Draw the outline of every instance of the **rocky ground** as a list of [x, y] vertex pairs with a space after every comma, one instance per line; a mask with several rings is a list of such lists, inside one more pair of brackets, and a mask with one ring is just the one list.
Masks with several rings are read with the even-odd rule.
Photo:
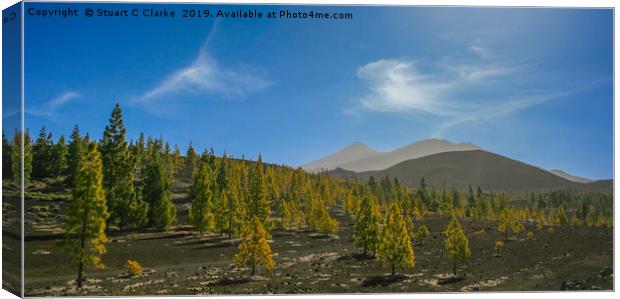
[[[449, 218], [428, 217], [424, 220], [432, 235], [422, 244], [415, 244], [415, 268], [411, 271], [400, 271], [398, 276], [390, 277], [388, 268], [375, 259], [363, 256], [352, 242], [353, 226], [349, 217], [332, 211], [341, 224], [339, 233], [330, 237], [319, 236], [308, 231], [273, 231], [271, 245], [277, 265], [273, 271], [259, 271], [257, 276], [249, 277], [249, 270], [232, 266], [232, 257], [237, 251], [238, 240], [212, 235], [199, 235], [189, 227], [180, 225], [167, 232], [148, 231], [143, 233], [111, 234], [107, 253], [103, 258], [106, 269], [87, 269], [88, 279], [86, 287], [78, 292], [75, 288], [76, 265], [56, 244], [63, 234], [59, 226], [66, 204], [61, 199], [30, 199], [26, 200], [25, 288], [27, 296], [68, 295], [153, 295], [157, 294], [180, 295], [214, 294], [331, 293], [501, 291], [613, 290], [613, 230], [608, 228], [556, 227], [553, 234], [546, 229], [536, 230], [533, 224], [525, 223], [526, 230], [506, 241], [501, 256], [496, 256], [495, 241], [504, 237], [495, 230], [496, 224], [462, 221], [462, 225], [469, 239], [472, 255], [467, 262], [458, 264], [459, 279], [450, 279], [452, 264], [444, 255], [441, 231], [447, 226]], [[10, 219], [16, 215], [17, 203], [15, 198], [3, 196], [4, 219], [3, 250], [5, 261], [15, 252], [19, 252], [19, 245], [15, 234], [9, 233], [16, 223]], [[128, 259], [136, 260], [144, 266], [146, 272], [138, 277], [128, 276], [125, 266]], [[179, 223], [184, 223], [186, 203], [178, 196]], [[5, 263], [6, 272], [17, 273], [16, 263]], [[533, 238], [528, 240], [526, 236], [529, 231], [533, 232]], [[479, 236], [473, 232], [483, 229], [485, 233]]]

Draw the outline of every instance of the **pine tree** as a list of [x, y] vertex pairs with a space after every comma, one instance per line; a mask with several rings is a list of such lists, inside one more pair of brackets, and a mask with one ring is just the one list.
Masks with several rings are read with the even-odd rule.
[[555, 223], [560, 224], [558, 225], [563, 226], [567, 224], [568, 222], [568, 220], [564, 211], [564, 207], [561, 205], [558, 210], [555, 219]]
[[512, 216], [508, 208], [504, 208], [500, 213], [499, 217], [498, 230], [499, 231], [504, 233], [504, 240], [508, 240], [508, 234], [511, 228], [511, 226], [513, 222]]
[[145, 217], [148, 207], [136, 193], [134, 183], [136, 160], [129, 148], [128, 144], [125, 138], [126, 130], [123, 121], [120, 105], [117, 103], [113, 110], [108, 124], [103, 133], [103, 137], [101, 141], [101, 151], [103, 166], [103, 184], [108, 202], [108, 210], [110, 213], [109, 223], [118, 224], [122, 230], [139, 228], [145, 225]]
[[73, 185], [77, 173], [79, 169], [79, 163], [84, 151], [83, 141], [80, 135], [79, 128], [76, 124], [70, 137], [71, 139], [68, 146], [68, 155], [67, 159], [68, 173], [67, 182], [71, 185]]
[[380, 226], [380, 220], [381, 216], [378, 207], [374, 206], [368, 194], [365, 194], [362, 200], [359, 211], [355, 218], [355, 232], [353, 237], [354, 243], [357, 247], [361, 247], [365, 251], [362, 253], [366, 256], [369, 251], [373, 252], [375, 251], [379, 240]]
[[259, 154], [258, 160], [255, 164], [255, 166], [251, 174], [250, 195], [247, 215], [249, 220], [257, 217], [265, 229], [269, 229], [270, 219], [270, 211], [271, 203], [266, 185], [263, 167], [262, 156]]
[[143, 169], [142, 192], [143, 199], [147, 202], [149, 206], [147, 215], [149, 226], [161, 229], [166, 229], [175, 222], [176, 209], [170, 197], [170, 189], [172, 185], [170, 178], [170, 174], [166, 173], [167, 169], [163, 164], [161, 153], [161, 143], [157, 141], [150, 146], [147, 161]]
[[421, 245], [425, 244], [424, 243], [424, 241], [429, 235], [430, 234], [428, 229], [423, 223], [418, 229], [418, 230], [415, 234], [415, 240], [416, 244]]
[[190, 199], [192, 203], [189, 214], [190, 223], [201, 232], [206, 231], [213, 231], [215, 227], [215, 221], [213, 201], [213, 190], [212, 186], [215, 182], [212, 170], [208, 162], [208, 153], [205, 152], [200, 161], [194, 176], [194, 180], [190, 190]]
[[514, 221], [511, 226], [511, 229], [513, 233], [518, 235], [520, 233], [526, 229], [520, 221]]
[[395, 275], [396, 266], [402, 269], [413, 269], [415, 261], [414, 253], [405, 223], [401, 215], [401, 211], [398, 205], [394, 203], [389, 208], [381, 235], [381, 239], [378, 246], [377, 253], [380, 260], [391, 267], [391, 276]]
[[83, 284], [85, 267], [90, 263], [96, 268], [103, 267], [100, 256], [106, 253], [105, 244], [108, 240], [105, 234], [106, 220], [108, 216], [105, 194], [102, 187], [102, 164], [96, 143], [90, 143], [86, 152], [82, 159], [76, 178], [73, 196], [66, 218], [64, 229], [66, 238], [62, 243], [63, 247], [70, 253], [72, 258], [78, 262], [77, 287], [81, 288]]
[[261, 266], [268, 270], [275, 268], [275, 263], [272, 257], [271, 249], [267, 241], [267, 234], [258, 217], [254, 217], [252, 222], [246, 225], [239, 248], [239, 252], [233, 257], [234, 263], [238, 266], [244, 266], [246, 265], [251, 267], [251, 275], [254, 276], [256, 271], [256, 266]]
[[320, 233], [336, 233], [338, 230], [338, 223], [335, 219], [330, 216], [328, 211], [323, 200], [319, 196], [315, 195], [310, 199], [310, 208], [309, 219], [308, 223], [317, 231]]
[[[23, 133], [16, 131], [13, 138], [12, 149], [12, 168], [13, 178], [17, 184], [26, 184], [30, 182], [31, 175], [32, 171], [32, 165], [33, 159], [32, 148], [30, 136], [28, 130], [25, 131], [27, 132]], [[22, 180], [22, 172], [23, 174], [23, 183]], [[22, 166], [22, 161], [23, 163], [23, 169]]]
[[456, 218], [453, 218], [451, 222], [443, 233], [446, 238], [444, 241], [445, 251], [448, 257], [453, 259], [453, 273], [456, 277], [457, 272], [457, 268], [456, 266], [458, 261], [465, 262], [467, 258], [471, 255], [471, 251], [468, 245], [468, 240], [461, 228], [460, 224]]
[[53, 176], [59, 176], [66, 175], [67, 171], [67, 163], [68, 149], [66, 143], [65, 138], [62, 134], [56, 144], [52, 146], [52, 155], [50, 175]]
[[51, 155], [51, 149], [52, 145], [49, 143], [48, 136], [46, 132], [46, 128], [44, 126], [39, 130], [39, 135], [32, 147], [33, 160], [32, 165], [32, 176], [36, 178], [42, 178], [50, 176], [49, 169], [50, 171]]
[[13, 178], [12, 159], [12, 151], [13, 151], [11, 142], [6, 138], [4, 130], [2, 132], [2, 173], [4, 178]]
[[173, 154], [172, 161], [174, 168], [174, 172], [175, 174], [178, 172], [182, 165], [182, 161], [181, 154], [179, 147], [176, 145], [175, 145]]
[[190, 173], [192, 173], [193, 174], [195, 170], [198, 166], [200, 161], [200, 157], [199, 156], [193, 147], [192, 142], [190, 141], [186, 154], [185, 163], [185, 167], [189, 169]]

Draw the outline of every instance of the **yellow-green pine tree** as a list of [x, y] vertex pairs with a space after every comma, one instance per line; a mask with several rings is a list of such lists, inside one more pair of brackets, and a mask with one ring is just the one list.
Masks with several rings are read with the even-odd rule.
[[410, 270], [414, 268], [415, 260], [414, 252], [411, 243], [405, 222], [402, 217], [400, 207], [395, 203], [390, 206], [388, 211], [382, 232], [380, 241], [378, 247], [377, 254], [380, 260], [391, 267], [391, 275], [394, 276], [396, 268], [405, 269], [409, 269]]
[[560, 206], [558, 210], [555, 218], [555, 222], [561, 226], [563, 226], [567, 224], [568, 222], [568, 220], [564, 211], [564, 210], [563, 206]]
[[465, 262], [470, 255], [471, 255], [471, 251], [468, 245], [468, 240], [466, 236], [462, 230], [460, 224], [456, 218], [453, 218], [451, 222], [448, 226], [444, 232], [446, 239], [444, 240], [445, 250], [446, 255], [453, 260], [453, 274], [456, 275], [457, 273], [457, 262]]
[[197, 168], [194, 174], [194, 180], [190, 190], [190, 194], [191, 206], [189, 212], [189, 222], [201, 232], [206, 231], [213, 231], [215, 227], [215, 220], [213, 210], [213, 193], [214, 189], [211, 185], [215, 183], [212, 169], [207, 161], [207, 157], [208, 153], [205, 153], [196, 167]]
[[242, 241], [239, 246], [239, 251], [233, 258], [234, 263], [238, 266], [251, 266], [251, 276], [255, 275], [256, 267], [259, 266], [269, 270], [273, 269], [275, 266], [275, 262], [272, 258], [272, 254], [270, 246], [267, 241], [267, 234], [258, 217], [254, 217], [253, 221], [245, 227], [242, 237]]
[[81, 160], [75, 180], [75, 187], [73, 191], [73, 198], [67, 213], [64, 227], [65, 239], [62, 243], [63, 247], [69, 252], [72, 258], [78, 262], [77, 287], [81, 288], [83, 284], [85, 267], [90, 264], [97, 268], [103, 267], [100, 256], [106, 252], [105, 244], [108, 240], [105, 234], [106, 222], [108, 215], [106, 199], [102, 184], [102, 162], [95, 142], [89, 144], [86, 152]]

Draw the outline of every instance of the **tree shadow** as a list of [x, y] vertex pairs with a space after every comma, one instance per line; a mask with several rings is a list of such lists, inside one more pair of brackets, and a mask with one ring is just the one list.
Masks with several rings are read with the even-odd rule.
[[407, 276], [396, 274], [398, 275], [393, 275], [383, 276], [385, 275], [378, 276], [374, 276], [366, 278], [362, 283], [363, 288], [364, 287], [372, 287], [379, 286], [386, 287], [392, 284], [397, 283], [407, 278]]
[[247, 283], [251, 281], [251, 278], [247, 277], [241, 277], [239, 278], [223, 278], [215, 282], [209, 284], [209, 286], [227, 286], [241, 284]]

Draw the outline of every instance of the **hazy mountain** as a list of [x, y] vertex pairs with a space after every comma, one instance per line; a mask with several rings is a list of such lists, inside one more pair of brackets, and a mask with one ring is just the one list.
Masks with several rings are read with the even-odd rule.
[[555, 169], [551, 170], [548, 171], [567, 180], [579, 183], [589, 183], [593, 182], [593, 180], [569, 174], [561, 170]]
[[302, 166], [303, 169], [313, 172], [323, 170], [331, 170], [337, 168], [339, 165], [362, 159], [372, 157], [382, 153], [378, 152], [359, 142], [355, 142], [337, 152]]
[[446, 152], [409, 160], [399, 163], [382, 171], [369, 171], [357, 173], [340, 168], [330, 172], [331, 175], [344, 178], [355, 178], [367, 181], [373, 175], [377, 180], [384, 176], [397, 177], [402, 184], [417, 188], [422, 177], [424, 177], [428, 185], [440, 188], [445, 186], [449, 188], [453, 186], [464, 191], [470, 184], [475, 188], [479, 186], [484, 190], [519, 192], [539, 191], [561, 189], [571, 189], [587, 191], [611, 192], [613, 187], [612, 181], [598, 181], [586, 184], [573, 182], [539, 168], [495, 154], [481, 150], [471, 150], [469, 151], [460, 151]]
[[479, 147], [470, 143], [460, 143], [456, 144], [445, 140], [432, 139], [416, 142], [404, 147], [399, 148], [390, 152], [355, 160], [351, 162], [343, 162], [338, 167], [356, 172], [359, 172], [386, 169], [401, 162], [422, 157], [445, 152], [479, 150]]

